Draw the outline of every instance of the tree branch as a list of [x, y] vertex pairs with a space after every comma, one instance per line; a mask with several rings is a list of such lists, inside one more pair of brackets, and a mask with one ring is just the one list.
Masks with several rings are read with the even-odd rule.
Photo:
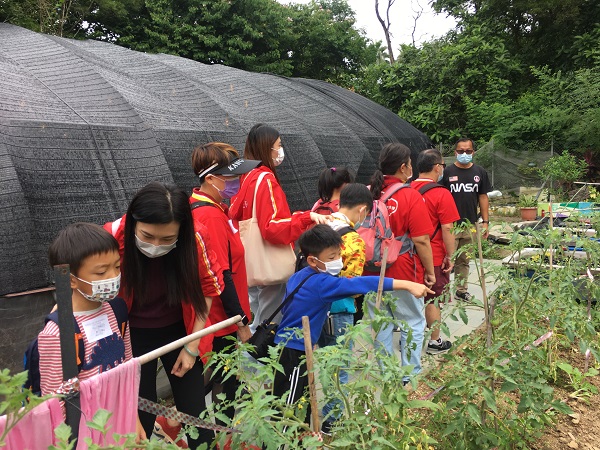
[[390, 21], [389, 14], [391, 6], [394, 4], [395, 0], [387, 0], [386, 19], [384, 22], [379, 11], [379, 0], [375, 0], [375, 10], [377, 18], [381, 25], [384, 31], [385, 36], [388, 49], [390, 64], [393, 64], [395, 61], [393, 54], [393, 49], [391, 41], [390, 25]]

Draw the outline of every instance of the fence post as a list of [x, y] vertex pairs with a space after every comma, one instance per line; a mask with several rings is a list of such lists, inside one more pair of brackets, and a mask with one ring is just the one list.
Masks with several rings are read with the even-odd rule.
[[494, 138], [492, 138], [491, 141], [491, 154], [492, 164], [491, 162], [492, 168], [492, 170], [491, 183], [495, 190], [495, 161], [494, 142]]
[[[549, 203], [551, 203], [551, 193], [553, 190], [553, 181], [552, 177], [550, 177], [549, 182], [548, 196], [547, 197]], [[551, 140], [550, 157], [551, 158], [553, 157], [554, 145], [554, 140], [552, 136]]]

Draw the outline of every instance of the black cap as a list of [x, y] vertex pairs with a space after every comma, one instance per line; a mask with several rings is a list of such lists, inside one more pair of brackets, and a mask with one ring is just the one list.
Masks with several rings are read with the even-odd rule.
[[228, 163], [228, 164], [217, 168], [216, 164], [212, 166], [201, 172], [198, 176], [202, 178], [209, 174], [214, 174], [228, 176], [241, 175], [249, 172], [256, 167], [262, 162], [257, 160], [246, 160], [242, 158], [236, 158]]

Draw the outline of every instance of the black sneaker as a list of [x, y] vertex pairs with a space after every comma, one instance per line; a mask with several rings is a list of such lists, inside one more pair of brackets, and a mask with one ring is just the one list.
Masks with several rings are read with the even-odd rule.
[[449, 341], [443, 340], [441, 338], [436, 341], [429, 341], [426, 352], [428, 354], [440, 354], [449, 351], [453, 344]]
[[473, 303], [474, 299], [472, 295], [470, 293], [466, 292], [458, 292], [458, 290], [455, 294], [455, 298], [459, 300], [461, 300], [468, 303]]
[[330, 436], [332, 435], [331, 429], [333, 426], [333, 422], [328, 420], [327, 420], [323, 422], [321, 428], [321, 433], [325, 435]]

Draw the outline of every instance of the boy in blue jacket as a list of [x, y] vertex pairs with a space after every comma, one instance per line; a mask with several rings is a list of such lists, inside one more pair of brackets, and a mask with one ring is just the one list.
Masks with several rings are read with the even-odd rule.
[[[379, 277], [369, 276], [350, 278], [337, 277], [343, 266], [341, 255], [342, 238], [329, 225], [316, 225], [301, 235], [298, 241], [301, 251], [305, 255], [308, 266], [293, 275], [287, 282], [286, 295], [294, 290], [300, 283], [305, 282], [295, 295], [282, 309], [282, 317], [275, 339], [275, 343], [286, 342], [279, 361], [283, 368], [284, 373], [276, 372], [273, 386], [273, 393], [278, 396], [282, 396], [288, 392], [286, 404], [293, 404], [303, 395], [308, 383], [305, 360], [304, 339], [296, 336], [292, 330], [302, 328], [302, 316], [309, 316], [312, 343], [318, 340], [332, 302], [351, 296], [376, 291], [378, 287]], [[384, 278], [383, 291], [407, 290], [417, 298], [433, 292], [424, 285], [404, 280]], [[310, 422], [310, 411], [307, 411], [306, 422]]]

